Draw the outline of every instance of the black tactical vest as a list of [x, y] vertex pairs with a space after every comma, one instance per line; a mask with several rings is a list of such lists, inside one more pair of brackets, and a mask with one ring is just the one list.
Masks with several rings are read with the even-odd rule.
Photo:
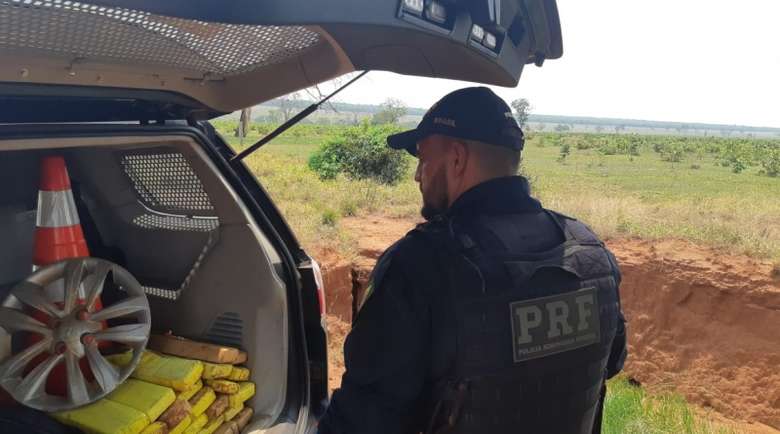
[[[538, 214], [524, 214], [474, 219], [462, 225], [457, 220], [443, 219], [417, 228], [422, 235], [437, 244], [441, 266], [446, 268], [457, 327], [455, 358], [448, 376], [438, 381], [432, 396], [428, 433], [477, 434], [530, 433], [579, 434], [592, 433], [612, 342], [615, 337], [620, 306], [616, 280], [617, 265], [600, 240], [583, 224], [571, 218], [546, 211]], [[553, 220], [566, 240], [555, 248], [529, 254], [522, 240], [533, 235], [533, 225], [540, 218]]]

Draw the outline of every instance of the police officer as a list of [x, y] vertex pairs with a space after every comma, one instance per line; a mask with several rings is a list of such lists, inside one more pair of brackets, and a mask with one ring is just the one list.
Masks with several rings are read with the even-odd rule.
[[621, 370], [626, 354], [625, 332], [618, 291], [620, 274], [614, 257], [582, 222], [545, 209], [529, 193], [528, 181], [517, 174], [524, 137], [507, 104], [486, 87], [472, 87], [450, 93], [429, 109], [416, 129], [388, 137], [390, 147], [406, 150], [419, 159], [415, 175], [423, 197], [422, 214], [426, 221], [385, 251], [374, 269], [367, 294], [344, 345], [346, 372], [318, 429], [321, 434], [493, 433], [599, 433], [606, 380]]

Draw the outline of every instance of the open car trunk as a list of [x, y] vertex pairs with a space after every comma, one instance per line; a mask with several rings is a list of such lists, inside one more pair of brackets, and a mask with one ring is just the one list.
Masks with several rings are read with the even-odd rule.
[[[384, 70], [404, 74], [464, 80], [515, 87], [525, 65], [562, 56], [560, 27], [555, 0], [332, 0], [315, 2], [299, 0], [233, 0], [229, 2], [177, 0], [95, 0], [88, 2], [11, 0], [0, 3], [0, 83], [23, 85], [37, 84], [71, 86], [68, 95], [57, 94], [51, 110], [26, 111], [23, 119], [8, 105], [20, 105], [20, 99], [0, 105], [0, 122], [145, 120], [176, 119], [205, 119], [242, 108], [358, 70]], [[23, 87], [22, 95], [36, 94], [41, 101], [58, 90]], [[80, 98], [75, 111], [62, 110], [55, 103], [74, 96]]]
[[[152, 334], [169, 332], [197, 340], [237, 347], [246, 351], [257, 393], [248, 404], [254, 409], [254, 420], [247, 430], [264, 427], [278, 421], [287, 401], [290, 334], [288, 312], [288, 293], [280, 255], [226, 181], [191, 135], [147, 135], [80, 136], [0, 140], [0, 183], [15, 187], [0, 189], [0, 283], [0, 299], [5, 298], [10, 287], [31, 274], [33, 235], [40, 160], [43, 155], [62, 155], [66, 160], [80, 218], [92, 256], [112, 261], [127, 269], [142, 284], [151, 308]], [[19, 342], [1, 342], [0, 359], [4, 358]], [[104, 300], [118, 296], [107, 291], [103, 295]]]

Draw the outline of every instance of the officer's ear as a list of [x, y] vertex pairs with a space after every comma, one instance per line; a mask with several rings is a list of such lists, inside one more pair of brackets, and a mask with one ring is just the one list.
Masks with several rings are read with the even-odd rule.
[[468, 146], [464, 142], [457, 140], [452, 140], [449, 144], [450, 149], [449, 150], [451, 160], [451, 164], [455, 175], [462, 176], [465, 172], [470, 154]]

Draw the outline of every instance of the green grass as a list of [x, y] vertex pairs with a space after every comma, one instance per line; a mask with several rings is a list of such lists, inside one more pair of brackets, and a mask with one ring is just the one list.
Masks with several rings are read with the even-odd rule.
[[[576, 217], [591, 225], [603, 238], [640, 237], [646, 239], [679, 238], [718, 248], [725, 252], [743, 253], [780, 262], [780, 190], [780, 179], [761, 175], [758, 168], [752, 167], [738, 174], [720, 165], [714, 156], [703, 152], [686, 153], [682, 161], [674, 163], [665, 161], [649, 147], [641, 148], [639, 156], [603, 155], [595, 149], [578, 149], [574, 145], [563, 163], [559, 162], [560, 147], [551, 145], [549, 135], [538, 135], [527, 142], [524, 154], [523, 171], [531, 181], [534, 194], [548, 207]], [[306, 135], [307, 129], [288, 135], [284, 134], [248, 158], [247, 163], [276, 201], [305, 246], [333, 241], [344, 248], [350, 244], [349, 235], [338, 231], [338, 217], [378, 213], [391, 216], [417, 218], [420, 198], [418, 186], [413, 182], [412, 167], [405, 180], [394, 187], [382, 186], [369, 181], [355, 181], [344, 178], [322, 182], [306, 165], [307, 157], [328, 136], [323, 133]], [[260, 136], [255, 131], [244, 142], [244, 147], [256, 141]], [[225, 135], [236, 148], [243, 148], [235, 137]], [[577, 135], [566, 138], [576, 145]]]
[[605, 404], [602, 432], [606, 434], [659, 434], [663, 433], [686, 434], [730, 434], [736, 432], [730, 428], [716, 425], [709, 422], [695, 412], [682, 396], [669, 392], [654, 394], [647, 394], [643, 389], [631, 385], [625, 376], [619, 376], [608, 382], [608, 392]]
[[658, 154], [644, 148], [639, 156], [602, 155], [593, 149], [573, 151], [563, 164], [555, 162], [560, 148], [551, 146], [540, 147], [537, 140], [531, 140], [525, 151], [525, 170], [531, 179], [536, 193], [548, 207], [569, 213], [588, 223], [603, 237], [634, 236], [650, 239], [671, 237], [685, 239], [735, 252], [776, 259], [780, 257], [780, 179], [759, 175], [756, 168], [736, 175], [730, 168], [720, 166], [711, 155], [689, 155], [679, 163], [662, 162]]
[[305, 248], [327, 246], [348, 255], [353, 253], [353, 238], [339, 229], [338, 222], [341, 217], [377, 213], [404, 217], [417, 215], [419, 208], [417, 202], [419, 194], [416, 184], [407, 181], [393, 187], [380, 185], [368, 180], [356, 181], [341, 177], [331, 181], [323, 181], [306, 166], [307, 154], [315, 149], [314, 145], [289, 145], [271, 143], [246, 159], [246, 164], [262, 183], [272, 197]]

